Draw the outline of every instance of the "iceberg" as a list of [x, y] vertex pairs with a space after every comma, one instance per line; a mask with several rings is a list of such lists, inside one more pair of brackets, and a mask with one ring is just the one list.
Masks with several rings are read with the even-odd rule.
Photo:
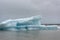
[[41, 25], [41, 17], [39, 16], [33, 16], [31, 17], [25, 18], [15, 19], [11, 19], [4, 21], [0, 23], [0, 30], [13, 30], [11, 31], [15, 30], [14, 31], [27, 30], [57, 30], [57, 27], [55, 26], [49, 26]]
[[0, 23], [0, 29], [3, 30], [10, 30], [17, 29], [18, 30], [23, 28], [24, 29], [28, 29], [29, 25], [39, 25], [37, 26], [41, 25], [41, 23], [40, 18], [41, 20], [40, 16], [31, 16], [33, 17], [25, 18], [15, 19], [11, 19], [4, 21]]

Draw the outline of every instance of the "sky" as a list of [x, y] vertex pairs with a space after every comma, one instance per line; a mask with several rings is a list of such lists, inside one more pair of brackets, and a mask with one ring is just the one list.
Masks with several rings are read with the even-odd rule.
[[14, 19], [19, 18], [17, 19], [22, 18], [34, 16], [39, 15], [43, 16], [42, 17], [41, 21], [42, 23], [43, 24], [60, 24], [59, 20], [60, 22], [60, 0], [0, 0], [0, 22], [10, 19]]

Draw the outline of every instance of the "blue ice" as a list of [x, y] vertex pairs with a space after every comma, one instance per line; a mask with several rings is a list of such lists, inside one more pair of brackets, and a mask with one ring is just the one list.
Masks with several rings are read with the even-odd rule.
[[33, 16], [31, 17], [25, 18], [15, 19], [11, 19], [4, 21], [0, 23], [0, 30], [13, 30], [11, 31], [15, 30], [13, 31], [25, 30], [56, 30], [58, 28], [55, 26], [49, 26], [41, 25], [41, 17], [39, 16]]

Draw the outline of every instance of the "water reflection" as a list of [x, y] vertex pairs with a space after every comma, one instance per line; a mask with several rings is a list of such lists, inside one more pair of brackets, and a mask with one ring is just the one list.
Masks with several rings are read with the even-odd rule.
[[[6, 39], [10, 39], [10, 40], [13, 39], [13, 40], [35, 40], [38, 36], [39, 35], [39, 31], [16, 31], [16, 32], [13, 32], [13, 31], [2, 31], [0, 32], [0, 38], [2, 38], [3, 39], [4, 38], [4, 40], [6, 40]], [[10, 38], [12, 38], [10, 39]]]
[[57, 30], [53, 31], [52, 30], [48, 31], [40, 31], [36, 30], [38, 31], [14, 31], [16, 32], [12, 31], [0, 31], [0, 40], [60, 40], [60, 31], [55, 31]]

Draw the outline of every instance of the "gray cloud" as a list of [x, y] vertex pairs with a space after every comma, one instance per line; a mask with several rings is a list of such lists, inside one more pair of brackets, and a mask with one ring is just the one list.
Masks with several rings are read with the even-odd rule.
[[55, 24], [55, 23], [58, 24], [60, 23], [59, 21], [60, 19], [60, 0], [0, 0], [0, 22], [4, 20], [11, 19], [9, 18], [13, 19], [17, 18], [26, 17], [37, 15], [42, 15], [42, 21], [43, 25], [45, 23], [49, 23], [52, 24], [50, 23]]

